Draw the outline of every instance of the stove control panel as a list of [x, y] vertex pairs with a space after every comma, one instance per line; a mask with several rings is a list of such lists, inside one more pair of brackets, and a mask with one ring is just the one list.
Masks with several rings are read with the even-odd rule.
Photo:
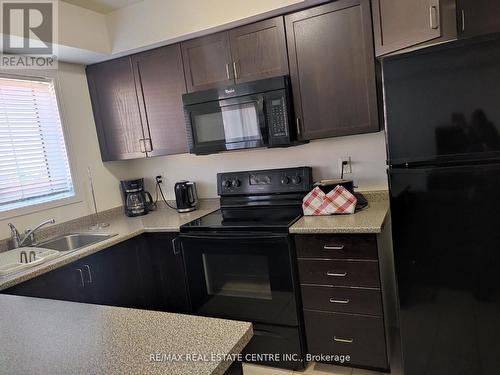
[[256, 195], [269, 194], [292, 193], [306, 193], [311, 190], [312, 182], [312, 172], [310, 167], [299, 167], [295, 168], [291, 168], [251, 171], [229, 172], [217, 174], [218, 193], [220, 196], [231, 195]]

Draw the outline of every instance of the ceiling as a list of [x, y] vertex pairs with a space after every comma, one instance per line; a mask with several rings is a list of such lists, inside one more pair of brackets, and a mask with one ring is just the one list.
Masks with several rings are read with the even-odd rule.
[[127, 6], [136, 3], [143, 1], [141, 0], [62, 0], [65, 2], [103, 14], [106, 14], [113, 11]]

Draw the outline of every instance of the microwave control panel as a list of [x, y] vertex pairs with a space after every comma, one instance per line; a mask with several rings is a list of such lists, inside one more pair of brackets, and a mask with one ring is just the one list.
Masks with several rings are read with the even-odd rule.
[[289, 125], [289, 112], [287, 102], [287, 98], [283, 90], [267, 94], [266, 101], [267, 120], [269, 131], [269, 146], [285, 145], [290, 142]]

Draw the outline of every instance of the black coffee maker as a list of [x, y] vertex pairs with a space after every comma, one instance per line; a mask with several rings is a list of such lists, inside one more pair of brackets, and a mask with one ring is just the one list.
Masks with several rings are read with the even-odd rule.
[[144, 190], [144, 178], [132, 180], [125, 180], [120, 182], [121, 186], [122, 195], [124, 202], [124, 207], [126, 215], [130, 217], [144, 215], [151, 211], [153, 207], [153, 201], [150, 193]]

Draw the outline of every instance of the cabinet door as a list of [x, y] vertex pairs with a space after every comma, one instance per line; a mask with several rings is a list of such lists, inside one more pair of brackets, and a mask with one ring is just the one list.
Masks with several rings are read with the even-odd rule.
[[233, 60], [233, 72], [237, 83], [262, 79], [289, 74], [288, 61], [283, 17], [278, 17], [255, 23], [230, 30], [230, 34], [231, 52]]
[[156, 276], [161, 289], [162, 310], [172, 312], [185, 313], [190, 311], [183, 257], [182, 257], [177, 240], [178, 233], [158, 233], [156, 234], [148, 234], [148, 246], [152, 263], [152, 271]]
[[372, 0], [374, 34], [376, 54], [378, 56], [418, 44], [437, 38], [441, 36], [440, 7], [440, 0]]
[[332, 3], [287, 15], [285, 21], [290, 62], [290, 69], [299, 137], [304, 140], [379, 131], [375, 76], [375, 68], [370, 7], [370, 0], [340, 0]]
[[180, 44], [176, 44], [131, 56], [142, 116], [146, 121], [151, 149], [147, 152], [148, 156], [157, 156], [184, 153], [188, 151], [185, 123], [182, 100], [182, 96], [186, 91]]
[[131, 63], [129, 57], [125, 57], [94, 65], [87, 66], [87, 77], [100, 148], [103, 161], [119, 160], [145, 157], [143, 140], [144, 135]]
[[467, 37], [496, 32], [500, 32], [500, 2], [492, 0], [457, 0], [457, 20], [459, 31], [459, 35], [462, 37]]
[[79, 262], [75, 262], [22, 283], [5, 290], [1, 293], [16, 295], [76, 302], [91, 302], [91, 296], [88, 291], [84, 277], [84, 270]]
[[229, 36], [227, 32], [222, 32], [187, 41], [181, 44], [186, 84], [188, 92], [191, 92], [230, 85], [234, 83], [234, 79], [230, 49]]
[[147, 260], [140, 257], [147, 256], [142, 236], [118, 244], [110, 248], [85, 258], [81, 260], [85, 281], [93, 296], [93, 303], [97, 304], [133, 308], [150, 309], [152, 301], [154, 298], [155, 286], [148, 282], [151, 274], [140, 268], [140, 263]]

